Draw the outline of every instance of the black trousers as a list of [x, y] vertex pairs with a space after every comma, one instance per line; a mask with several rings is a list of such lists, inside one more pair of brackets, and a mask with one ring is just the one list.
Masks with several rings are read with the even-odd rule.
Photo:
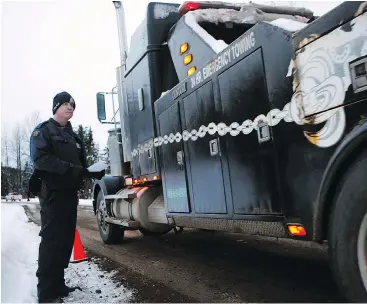
[[73, 247], [77, 216], [77, 202], [78, 204], [77, 190], [48, 190], [44, 186], [40, 194], [41, 216], [41, 230], [39, 234], [41, 238], [39, 249], [38, 264], [38, 269], [36, 273], [38, 280], [37, 290], [39, 299], [51, 297], [58, 295], [58, 290], [65, 285], [64, 276], [64, 269], [68, 267]]

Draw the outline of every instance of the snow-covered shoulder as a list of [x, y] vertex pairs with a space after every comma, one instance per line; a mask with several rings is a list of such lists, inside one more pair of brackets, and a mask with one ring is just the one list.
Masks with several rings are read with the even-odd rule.
[[[37, 279], [36, 275], [39, 243], [40, 239], [39, 235], [40, 227], [29, 221], [21, 204], [1, 203], [1, 227], [2, 231], [1, 258], [2, 265], [1, 274], [1, 303], [37, 303]], [[113, 281], [114, 272], [107, 272], [100, 269], [98, 265], [94, 260], [88, 261], [76, 264], [70, 264], [68, 269], [65, 272], [66, 283], [71, 286], [80, 286], [82, 291], [77, 290], [64, 299], [64, 303], [101, 303], [105, 302], [112, 303], [122, 303], [131, 302], [133, 295], [131, 291], [117, 283]]]
[[36, 225], [32, 223], [28, 223], [28, 219], [22, 206], [18, 204], [6, 204], [2, 203], [1, 206], [1, 261], [2, 265], [1, 270], [1, 303], [35, 303], [37, 300], [37, 289], [36, 291], [37, 281], [36, 274], [37, 266], [38, 248], [40, 239], [38, 235], [40, 228]]

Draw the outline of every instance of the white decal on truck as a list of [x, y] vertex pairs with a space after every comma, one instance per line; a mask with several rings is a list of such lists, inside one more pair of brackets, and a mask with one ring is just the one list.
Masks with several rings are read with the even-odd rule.
[[250, 32], [250, 33], [246, 35], [237, 42], [231, 45], [221, 53], [215, 58], [209, 62], [206, 66], [199, 70], [190, 78], [191, 82], [191, 88], [193, 88], [212, 75], [226, 66], [232, 61], [236, 59], [255, 46], [255, 41], [256, 43], [254, 32]]
[[[362, 56], [367, 55], [367, 48], [365, 47], [367, 36], [367, 13], [361, 15], [324, 36], [314, 41], [307, 45], [298, 52], [295, 63], [293, 61], [293, 74], [297, 74], [293, 81], [295, 92], [291, 101], [291, 111], [296, 123], [300, 125], [314, 125], [326, 123], [318, 132], [304, 132], [304, 134], [309, 141], [314, 144], [321, 147], [329, 147], [337, 143], [343, 135], [346, 125], [346, 119], [344, 107], [340, 107], [344, 102], [346, 92], [351, 84], [350, 68], [349, 66], [350, 62]], [[317, 113], [321, 113], [308, 118], [306, 117]]]
[[238, 42], [234, 44], [231, 48], [233, 54], [233, 58], [235, 59], [242, 55], [242, 54], [250, 49], [255, 46], [255, 40], [254, 33], [252, 32], [248, 35], [247, 35], [244, 37]]

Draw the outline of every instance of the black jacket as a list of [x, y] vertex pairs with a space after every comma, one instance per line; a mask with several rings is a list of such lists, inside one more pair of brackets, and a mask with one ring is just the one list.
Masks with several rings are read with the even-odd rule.
[[45, 182], [47, 189], [71, 189], [75, 190], [79, 189], [83, 178], [83, 171], [86, 166], [86, 158], [84, 146], [81, 140], [72, 129], [71, 123], [69, 121], [66, 127], [63, 127], [52, 118], [37, 126], [33, 132], [30, 139], [30, 153], [35, 169], [34, 175]]

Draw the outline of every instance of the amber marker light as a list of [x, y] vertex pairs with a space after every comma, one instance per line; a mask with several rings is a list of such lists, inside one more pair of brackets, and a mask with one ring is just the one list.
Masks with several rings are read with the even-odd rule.
[[300, 225], [296, 225], [292, 224], [293, 225], [287, 225], [289, 233], [294, 236], [304, 236], [306, 235], [306, 231], [304, 227]]
[[188, 49], [189, 47], [188, 43], [185, 43], [181, 45], [180, 48], [180, 53], [181, 55], [185, 53]]
[[188, 76], [190, 76], [196, 72], [196, 67], [194, 67], [196, 66], [192, 67], [188, 70], [187, 75]]
[[192, 62], [192, 54], [187, 54], [189, 55], [185, 56], [184, 60], [184, 64], [187, 65]]

